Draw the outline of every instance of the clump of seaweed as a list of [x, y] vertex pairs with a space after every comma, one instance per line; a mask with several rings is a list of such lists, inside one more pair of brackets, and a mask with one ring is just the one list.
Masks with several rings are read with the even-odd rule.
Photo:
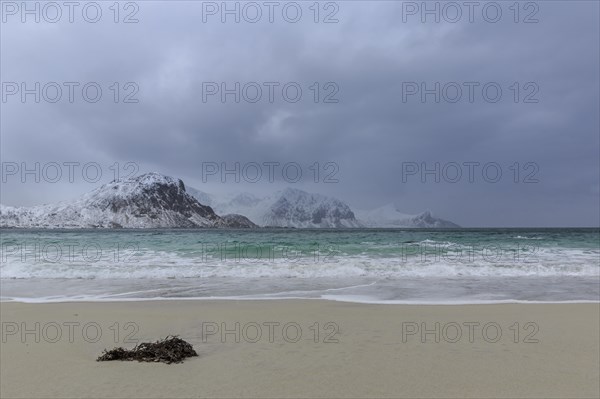
[[97, 358], [97, 361], [107, 361], [118, 360], [127, 361], [136, 360], [140, 362], [163, 362], [168, 364], [175, 363], [181, 363], [185, 358], [189, 357], [198, 356], [192, 345], [176, 336], [168, 336], [164, 339], [153, 343], [145, 342], [135, 346], [132, 350], [128, 350], [121, 347], [112, 349], [111, 351], [104, 350], [102, 355]]

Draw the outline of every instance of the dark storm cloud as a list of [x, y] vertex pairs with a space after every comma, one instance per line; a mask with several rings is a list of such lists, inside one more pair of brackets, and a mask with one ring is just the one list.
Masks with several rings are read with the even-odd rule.
[[[402, 2], [338, 2], [337, 24], [313, 23], [308, 3], [302, 3], [304, 18], [294, 25], [276, 17], [275, 23], [221, 23], [215, 15], [202, 22], [202, 5], [189, 2], [139, 2], [138, 24], [115, 24], [108, 17], [97, 23], [20, 23], [12, 18], [2, 25], [2, 82], [98, 82], [104, 90], [103, 100], [91, 105], [85, 101], [23, 104], [12, 99], [2, 104], [2, 159], [10, 161], [96, 161], [105, 166], [132, 161], [140, 164], [140, 172], [155, 170], [181, 177], [207, 192], [225, 190], [219, 183], [201, 184], [202, 162], [299, 162], [307, 165], [332, 161], [339, 165], [339, 184], [303, 184], [307, 190], [336, 195], [358, 208], [369, 208], [396, 201], [407, 213], [429, 210], [465, 226], [508, 226], [597, 225], [599, 221], [599, 50], [598, 3], [538, 2], [537, 23], [515, 23], [506, 3], [501, 3], [504, 14], [499, 23], [488, 23], [476, 13], [474, 23], [421, 22], [418, 14], [403, 22]], [[221, 103], [218, 94], [203, 102], [203, 82], [261, 82], [299, 82], [304, 92], [298, 103], [285, 102], [278, 90], [273, 104], [266, 100], [266, 88], [259, 102]], [[495, 184], [482, 179], [480, 168], [473, 184], [464, 176], [458, 183], [422, 181], [418, 175], [402, 180], [403, 162], [424, 162], [428, 165], [471, 162], [500, 164], [504, 176]], [[17, 205], [67, 198], [94, 185], [85, 184], [26, 185], [10, 181], [2, 187], [2, 203]], [[473, 103], [466, 100], [466, 90], [458, 103], [434, 102], [431, 94], [423, 104], [417, 94], [402, 102], [407, 83], [479, 82]], [[113, 103], [109, 86], [114, 82], [135, 82], [139, 87], [138, 104]], [[309, 85], [335, 82], [339, 103], [314, 103]], [[503, 90], [502, 99], [494, 104], [482, 99], [481, 85], [495, 81]], [[271, 191], [277, 185], [265, 183], [226, 188], [238, 191]], [[537, 183], [522, 184], [528, 161], [538, 166]], [[536, 103], [523, 103], [524, 97], [537, 87]], [[519, 162], [519, 183], [514, 183], [511, 165]], [[519, 102], [513, 102], [513, 82], [519, 82]], [[332, 90], [321, 90], [321, 99]]]

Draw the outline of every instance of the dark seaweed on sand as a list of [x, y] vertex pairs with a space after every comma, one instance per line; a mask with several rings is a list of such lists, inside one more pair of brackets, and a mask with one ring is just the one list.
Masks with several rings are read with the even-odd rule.
[[105, 361], [120, 360], [125, 361], [136, 360], [140, 362], [163, 362], [168, 364], [175, 363], [180, 363], [187, 357], [198, 356], [192, 345], [176, 336], [167, 336], [164, 340], [153, 343], [149, 343], [145, 342], [135, 346], [132, 350], [128, 350], [121, 347], [112, 349], [111, 351], [104, 350], [102, 355], [97, 358], [97, 361]]

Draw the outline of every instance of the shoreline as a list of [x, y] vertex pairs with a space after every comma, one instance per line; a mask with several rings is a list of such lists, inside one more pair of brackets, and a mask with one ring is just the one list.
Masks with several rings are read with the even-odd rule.
[[[182, 300], [38, 303], [0, 302], [3, 338], [1, 360], [2, 397], [177, 397], [340, 397], [596, 397], [600, 394], [600, 303], [430, 305], [366, 304], [317, 299], [212, 300]], [[133, 348], [132, 337], [140, 342], [155, 341], [168, 335], [178, 335], [193, 345], [200, 356], [175, 365], [129, 362], [95, 362], [103, 350], [117, 346]]]
[[175, 302], [179, 301], [183, 302], [194, 301], [202, 302], [209, 301], [217, 301], [230, 302], [232, 301], [243, 302], [288, 301], [321, 301], [368, 305], [376, 305], [425, 306], [436, 306], [503, 305], [520, 304], [527, 305], [594, 304], [600, 304], [600, 300], [573, 300], [551, 301], [535, 301], [511, 299], [502, 300], [460, 301], [447, 301], [389, 300], [385, 301], [369, 300], [357, 300], [323, 297], [316, 298], [306, 297], [245, 298], [232, 296], [233, 297], [163, 297], [141, 298], [124, 298], [112, 299], [108, 298], [90, 299], [81, 299], [81, 300], [70, 298], [66, 299], [46, 300], [41, 300], [37, 298], [18, 298], [0, 299], [0, 304], [7, 304], [11, 303], [22, 304], [79, 304], [110, 303], [121, 302], [125, 303], [148, 302]]

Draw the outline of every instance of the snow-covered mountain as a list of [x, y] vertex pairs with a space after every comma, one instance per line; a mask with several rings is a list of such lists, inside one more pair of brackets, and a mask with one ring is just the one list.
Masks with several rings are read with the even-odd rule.
[[190, 187], [187, 191], [201, 202], [211, 205], [217, 213], [223, 214], [230, 213], [243, 214], [256, 224], [262, 226], [309, 228], [363, 227], [382, 228], [455, 228], [459, 226], [449, 221], [434, 217], [430, 211], [415, 215], [405, 214], [399, 211], [396, 205], [390, 204], [371, 210], [360, 210], [354, 211], [345, 203], [337, 199], [317, 194], [312, 194], [298, 189], [288, 188], [266, 197], [258, 197], [249, 193], [243, 193], [225, 198], [219, 198], [213, 195]]
[[411, 215], [400, 212], [395, 204], [390, 204], [371, 210], [358, 210], [355, 212], [360, 223], [365, 227], [396, 228], [455, 228], [461, 227], [452, 222], [442, 219], [434, 217], [430, 211], [415, 215]]
[[328, 228], [351, 227], [361, 227], [349, 206], [340, 200], [322, 195], [309, 193], [295, 188], [287, 188], [269, 196], [261, 198], [249, 193], [242, 193], [225, 200], [217, 200], [214, 196], [195, 189], [190, 189], [190, 193], [198, 199], [202, 198], [213, 206], [216, 211], [223, 214], [230, 213], [242, 214], [246, 216], [253, 222], [260, 226], [307, 228]]
[[349, 205], [335, 198], [291, 188], [287, 188], [265, 197], [258, 197], [249, 193], [242, 193], [223, 199], [191, 187], [187, 188], [181, 180], [155, 173], [149, 173], [137, 177], [118, 180], [101, 186], [72, 201], [29, 207], [12, 207], [0, 205], [0, 227], [33, 228], [174, 228], [217, 227], [245, 228], [263, 226], [303, 228], [401, 227], [425, 228], [458, 227], [455, 223], [434, 217], [429, 211], [416, 215], [402, 214], [395, 205], [391, 204], [373, 210], [353, 212]]
[[218, 216], [210, 206], [204, 205], [186, 192], [185, 185], [181, 180], [155, 173], [149, 173], [137, 177], [118, 180], [101, 186], [72, 201], [31, 207], [12, 207], [0, 205], [0, 227], [35, 228], [181, 228], [206, 227], [257, 227], [242, 215]]

